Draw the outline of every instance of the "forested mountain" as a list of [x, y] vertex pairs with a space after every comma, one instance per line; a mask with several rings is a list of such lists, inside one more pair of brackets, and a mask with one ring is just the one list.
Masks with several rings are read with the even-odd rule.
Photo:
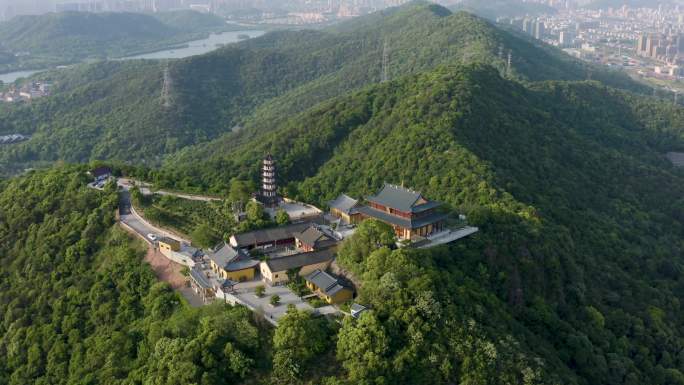
[[[289, 31], [273, 33], [200, 56], [167, 63], [172, 86], [169, 98], [162, 101], [161, 94], [165, 64], [156, 62], [98, 64], [81, 67], [53, 79], [60, 86], [56, 96], [24, 106], [0, 106], [0, 132], [17, 132], [36, 135], [29, 141], [0, 152], [0, 163], [6, 169], [32, 161], [111, 159], [159, 163], [161, 158], [190, 144], [202, 143], [226, 133], [236, 126], [246, 127], [237, 138], [230, 133], [210, 145], [186, 150], [185, 157], [203, 157], [202, 152], [221, 152], [261, 132], [267, 131], [281, 120], [323, 101], [380, 81], [382, 74], [382, 58], [386, 45], [389, 59], [387, 78], [394, 78], [431, 69], [447, 63], [488, 63], [503, 72], [508, 51], [513, 55], [511, 76], [520, 80], [585, 79], [590, 75], [617, 87], [639, 88], [624, 75], [590, 67], [553, 48], [541, 45], [528, 37], [499, 30], [487, 21], [463, 12], [454, 14], [436, 5], [418, 4], [393, 9], [357, 19], [324, 31]], [[141, 119], [131, 111], [140, 111], [145, 121], [145, 129], [136, 129]]]
[[101, 58], [125, 56], [136, 53], [165, 48], [171, 45], [199, 38], [210, 32], [221, 31], [228, 27], [223, 19], [214, 15], [204, 14], [192, 11], [180, 11], [150, 15], [131, 13], [99, 13], [77, 12], [50, 13], [41, 15], [19, 16], [0, 24], [0, 48], [21, 55], [12, 63], [0, 62], [0, 71], [6, 71], [18, 68], [41, 68], [52, 65], [78, 62], [88, 58]]
[[[501, 78], [495, 68], [478, 65], [466, 67], [450, 67], [384, 84], [321, 105], [292, 118], [235, 150], [184, 171], [179, 163], [157, 177], [160, 183], [197, 185], [221, 191], [232, 178], [257, 179], [260, 156], [269, 151], [278, 158], [281, 180], [291, 182], [283, 191], [290, 196], [323, 205], [342, 191], [358, 197], [370, 194], [384, 182], [404, 183], [466, 214], [482, 231], [479, 236], [446, 249], [405, 255], [400, 252], [340, 253], [342, 262], [365, 278], [360, 298], [373, 306], [381, 328], [391, 341], [404, 341], [383, 351], [382, 359], [396, 364], [370, 370], [368, 376], [381, 375], [396, 383], [422, 384], [421, 377], [448, 384], [449, 374], [441, 382], [428, 375], [442, 359], [448, 362], [453, 330], [447, 321], [466, 324], [472, 318], [479, 336], [496, 340], [496, 349], [515, 349], [527, 357], [521, 362], [486, 362], [481, 365], [526, 366], [533, 372], [538, 369], [549, 378], [534, 376], [535, 381], [577, 384], [654, 383], [684, 383], [684, 332], [679, 299], [684, 291], [682, 275], [684, 264], [684, 173], [670, 164], [662, 155], [668, 148], [684, 149], [684, 109], [610, 89], [596, 82], [543, 82], [527, 86]], [[434, 296], [443, 317], [411, 316], [425, 289]], [[506, 370], [499, 375], [485, 374], [473, 383], [500, 383]], [[349, 333], [372, 334], [378, 325], [355, 325]], [[370, 364], [352, 353], [343, 357], [363, 367]], [[418, 343], [410, 333], [416, 329], [424, 330]]]
[[251, 314], [246, 308], [236, 309], [221, 305], [192, 309], [167, 284], [157, 282], [151, 268], [142, 261], [142, 246], [134, 243], [122, 230], [112, 227], [118, 198], [113, 187], [102, 194], [84, 186], [90, 180], [83, 168], [61, 167], [0, 183], [0, 360], [0, 383], [16, 385], [37, 384], [238, 384], [248, 375], [253, 379], [260, 378], [259, 372], [268, 361], [270, 331], [254, 322]]
[[[83, 67], [59, 76], [56, 96], [29, 105], [0, 107], [0, 132], [34, 133], [30, 142], [1, 149], [1, 160], [10, 166], [29, 161], [108, 159], [138, 163], [127, 170], [160, 186], [227, 195], [236, 180], [257, 181], [260, 160], [267, 151], [277, 157], [282, 194], [322, 206], [342, 191], [359, 198], [375, 191], [383, 182], [402, 183], [440, 201], [481, 230], [475, 235], [450, 245], [426, 250], [390, 249], [389, 228], [368, 220], [339, 248], [338, 263], [361, 281], [358, 301], [372, 309], [357, 320], [346, 318], [341, 325], [292, 311], [273, 332], [244, 310], [219, 306], [191, 310], [166, 285], [156, 283], [137, 246], [112, 226], [116, 199], [111, 185], [102, 193], [85, 189], [85, 167], [62, 165], [0, 182], [0, 383], [13, 384], [319, 384], [323, 385], [448, 384], [684, 384], [684, 277], [684, 170], [672, 166], [663, 153], [684, 150], [684, 108], [606, 84], [633, 89], [628, 81], [592, 70], [592, 81], [585, 80], [589, 68], [522, 37], [502, 32], [479, 18], [426, 4], [391, 10], [327, 30], [274, 33], [200, 57], [173, 62], [109, 63]], [[389, 81], [379, 82], [384, 46], [390, 53]], [[170, 99], [160, 98], [165, 66], [173, 80]], [[171, 156], [161, 168], [144, 167], [190, 143], [200, 143]], [[497, 52], [514, 51], [513, 67], [509, 74]], [[206, 143], [238, 123], [245, 128]]]
[[226, 20], [211, 13], [200, 12], [188, 10], [179, 10], [177, 11], [161, 12], [155, 13], [151, 15], [167, 26], [177, 31], [194, 32], [212, 32], [226, 28]]
[[110, 228], [115, 199], [112, 188], [102, 193], [86, 190], [82, 168], [68, 167], [12, 179], [0, 184], [0, 253], [2, 259], [0, 302], [5, 317], [0, 325], [0, 380], [11, 383], [65, 383], [82, 378], [91, 383], [233, 384], [248, 378], [251, 383], [351, 385], [410, 384], [684, 384], [684, 315], [678, 301], [684, 293], [684, 171], [671, 165], [662, 154], [665, 150], [684, 149], [684, 110], [591, 81], [522, 83], [501, 77], [497, 68], [482, 64], [446, 66], [380, 84], [325, 102], [286, 119], [230, 152], [184, 168], [177, 166], [148, 174], [161, 185], [193, 185], [222, 192], [231, 178], [256, 179], [260, 159], [267, 150], [277, 156], [286, 195], [322, 205], [341, 191], [363, 197], [385, 182], [402, 182], [468, 216], [469, 222], [481, 229], [477, 235], [448, 246], [427, 250], [387, 249], [387, 229], [374, 222], [365, 222], [340, 249], [337, 262], [360, 278], [359, 301], [373, 309], [358, 320], [346, 319], [340, 327], [295, 312], [282, 321], [272, 337], [243, 310], [216, 306], [200, 310], [187, 309], [166, 286], [154, 283], [147, 267], [139, 263], [140, 253], [119, 232]]

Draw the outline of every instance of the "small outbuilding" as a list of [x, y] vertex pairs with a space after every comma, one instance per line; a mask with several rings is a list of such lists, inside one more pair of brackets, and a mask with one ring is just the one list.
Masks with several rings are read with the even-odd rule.
[[345, 286], [336, 278], [322, 270], [317, 270], [305, 277], [307, 287], [321, 298], [330, 304], [340, 304], [352, 299], [353, 295], [353, 291], [349, 288]]
[[111, 168], [105, 166], [99, 167], [98, 167], [88, 172], [94, 178], [95, 182], [99, 182], [103, 181], [107, 179], [113, 175]]
[[194, 267], [195, 263], [199, 261], [203, 255], [202, 251], [199, 249], [183, 243], [170, 237], [161, 237], [157, 242], [159, 250], [164, 256], [173, 261], [189, 267]]
[[204, 272], [196, 268], [191, 268], [189, 277], [191, 285], [195, 292], [201, 296], [204, 302], [207, 302], [214, 299], [215, 293], [210, 281], [206, 276]]
[[172, 238], [168, 237], [161, 237], [158, 241], [159, 250], [165, 255], [168, 253], [169, 254], [172, 252], [179, 252], [181, 249], [181, 242]]
[[363, 312], [368, 311], [366, 307], [357, 303], [353, 303], [350, 308], [350, 312], [352, 317], [358, 319], [361, 315]]
[[254, 259], [241, 250], [233, 248], [232, 246], [225, 243], [215, 251], [211, 251], [206, 254], [210, 258], [211, 269], [218, 275], [224, 279], [240, 282], [251, 280], [255, 278], [255, 268], [260, 262]]
[[330, 209], [330, 213], [335, 216], [339, 218], [348, 224], [357, 223], [362, 219], [360, 214], [357, 209], [359, 201], [350, 197], [343, 193], [334, 200], [329, 202], [328, 205]]
[[296, 247], [306, 252], [309, 252], [323, 249], [337, 245], [337, 240], [325, 233], [315, 225], [312, 225], [305, 230], [299, 233], [295, 233], [294, 235], [296, 242]]

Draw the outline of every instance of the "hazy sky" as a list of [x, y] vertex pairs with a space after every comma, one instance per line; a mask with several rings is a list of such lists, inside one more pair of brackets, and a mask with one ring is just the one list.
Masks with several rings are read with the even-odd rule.
[[54, 0], [0, 0], [0, 5], [3, 9], [10, 5], [16, 9], [25, 12], [43, 12], [50, 11], [54, 10]]
[[[3, 10], [6, 10], [8, 6], [12, 6], [14, 13], [38, 13], [54, 11], [55, 3], [76, 2], [87, 2], [90, 0], [0, 0], [0, 17]], [[648, 4], [654, 7], [661, 3], [675, 3], [684, 4], [684, 0], [624, 0], [625, 3], [638, 3], [643, 5]], [[578, 0], [581, 2], [589, 2], [592, 0]], [[444, 0], [437, 0], [436, 2], [444, 3]], [[488, 2], [492, 0], [478, 0], [484, 2]], [[286, 3], [289, 0], [278, 0]], [[454, 3], [458, 0], [451, 1], [448, 3]], [[203, 2], [203, 0], [197, 0], [197, 2]]]

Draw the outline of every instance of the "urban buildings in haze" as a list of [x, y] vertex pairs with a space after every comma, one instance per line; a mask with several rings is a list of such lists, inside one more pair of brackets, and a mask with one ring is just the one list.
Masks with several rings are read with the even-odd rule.
[[524, 0], [523, 1], [541, 3], [552, 8], [553, 12], [523, 17], [502, 17], [496, 20], [500, 23], [510, 25], [535, 38], [562, 49], [571, 55], [586, 60], [626, 71], [632, 75], [647, 78], [653, 77], [662, 80], [674, 80], [673, 85], [683, 90], [684, 69], [684, 3], [653, 1], [651, 5], [645, 2], [640, 6], [628, 6], [593, 8], [577, 1], [541, 0]]
[[285, 16], [291, 16], [304, 22], [318, 22], [331, 19], [357, 16], [388, 7], [402, 5], [410, 0], [0, 0], [0, 21], [9, 19], [17, 15], [38, 14], [50, 12], [73, 11], [96, 12], [158, 12], [181, 9], [192, 9], [200, 11], [239, 16], [249, 17], [254, 13], [260, 18], [281, 18]]

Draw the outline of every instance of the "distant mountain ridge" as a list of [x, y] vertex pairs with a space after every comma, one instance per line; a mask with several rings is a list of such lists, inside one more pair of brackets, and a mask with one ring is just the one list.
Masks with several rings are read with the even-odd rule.
[[[218, 16], [191, 11], [179, 11], [151, 15], [132, 13], [99, 13], [73, 12], [51, 13], [35, 16], [18, 16], [7, 22], [0, 23], [0, 46], [12, 52], [25, 54], [18, 60], [26, 66], [33, 66], [72, 63], [88, 58], [101, 58], [122, 56], [161, 48], [202, 37], [209, 32], [220, 31], [228, 27], [223, 19]], [[6, 70], [12, 67], [0, 64], [0, 70]]]
[[[318, 73], [316, 81], [307, 81], [267, 100], [255, 110], [254, 114], [246, 118], [244, 124], [239, 121], [232, 122], [231, 126], [239, 123], [245, 127], [238, 135], [228, 134], [209, 145], [212, 153], [221, 153], [252, 134], [267, 131], [280, 121], [319, 102], [379, 81], [382, 75], [382, 57], [386, 46], [388, 51], [390, 79], [435, 68], [440, 65], [451, 64], [486, 63], [505, 73], [508, 52], [512, 55], [510, 76], [527, 81], [552, 80], [582, 80], [592, 76], [614, 86], [638, 89], [642, 88], [622, 74], [587, 65], [572, 58], [557, 50], [541, 44], [526, 36], [501, 30], [489, 22], [466, 12], [452, 13], [443, 7], [432, 4], [421, 4], [390, 9], [331, 28], [329, 33], [304, 31], [272, 34], [246, 42], [249, 48], [269, 52], [270, 60], [281, 55], [285, 58], [293, 57], [295, 61], [308, 60], [287, 70], [285, 80], [301, 72], [305, 74]], [[224, 67], [216, 63], [228, 56], [220, 51], [192, 61], [193, 66], [208, 64], [202, 67], [205, 75]], [[186, 149], [186, 154], [199, 154], [195, 149]], [[268, 79], [268, 73], [262, 73], [259, 80]], [[222, 82], [220, 75], [216, 74], [216, 82]], [[197, 79], [192, 79], [192, 84], [200, 84]], [[297, 82], [288, 81], [289, 86]]]
[[[0, 149], [0, 162], [16, 165], [34, 161], [113, 159], [160, 164], [163, 158], [193, 144], [202, 144], [201, 149], [187, 148], [176, 158], [192, 162], [206, 150], [211, 154], [220, 154], [276, 126], [281, 121], [318, 103], [381, 81], [383, 51], [388, 47], [388, 78], [393, 79], [450, 64], [484, 63], [523, 81], [586, 79], [591, 71], [592, 77], [618, 87], [639, 88], [625, 76], [590, 66], [524, 36], [502, 31], [489, 22], [465, 12], [452, 13], [446, 8], [430, 4], [414, 4], [359, 18], [324, 31], [292, 31], [276, 32], [202, 55], [168, 63], [168, 73], [173, 85], [170, 91], [171, 108], [162, 107], [161, 94], [165, 64], [152, 61], [129, 63], [110, 63], [85, 66], [52, 78], [58, 85], [54, 97], [25, 106], [0, 106], [0, 132], [19, 132], [32, 135], [32, 140], [9, 149]], [[508, 51], [513, 55], [511, 69], [505, 68]], [[244, 127], [239, 134], [229, 133], [236, 126]], [[215, 139], [209, 146], [202, 143]], [[93, 94], [99, 95], [94, 103]]]

